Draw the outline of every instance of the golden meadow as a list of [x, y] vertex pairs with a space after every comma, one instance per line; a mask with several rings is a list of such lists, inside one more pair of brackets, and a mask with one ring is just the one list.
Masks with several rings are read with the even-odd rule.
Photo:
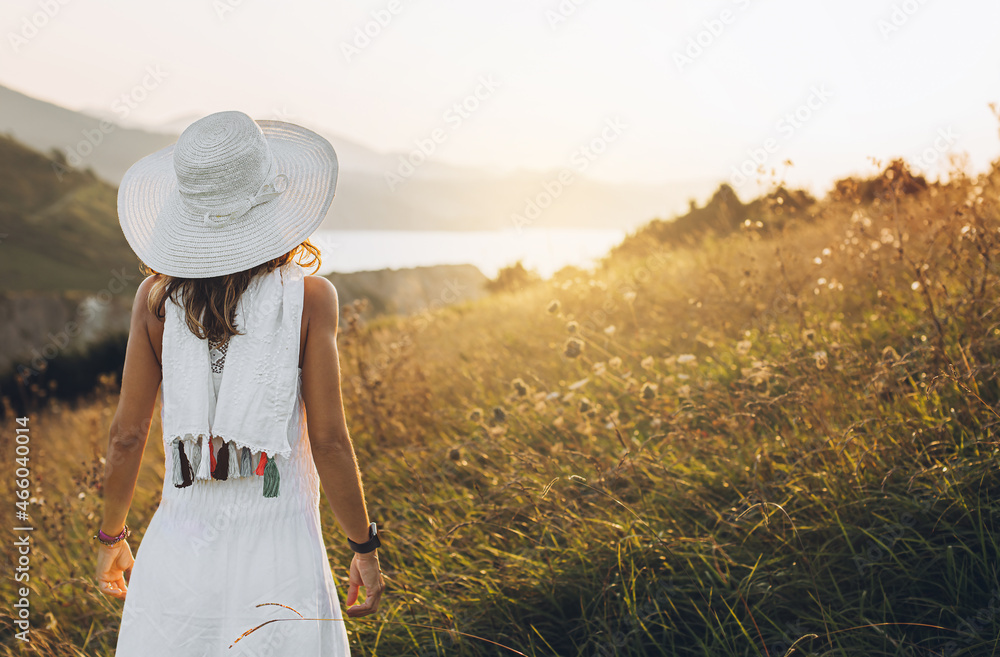
[[[653, 221], [629, 237], [591, 272], [568, 268], [541, 282], [515, 267], [501, 274], [490, 297], [413, 316], [362, 320], [363, 303], [344, 307], [340, 340], [345, 403], [372, 513], [385, 537], [381, 557], [388, 587], [379, 616], [347, 621], [354, 655], [568, 655], [759, 656], [802, 655], [992, 655], [998, 650], [998, 421], [1000, 345], [1000, 160], [988, 174], [969, 176], [956, 164], [946, 184], [925, 182], [896, 160], [870, 180], [843, 180], [821, 201], [781, 188], [744, 207], [725, 185], [706, 206], [675, 222]], [[112, 655], [123, 603], [96, 592], [92, 534], [101, 514], [102, 457], [118, 395], [114, 375], [97, 392], [73, 405], [54, 400], [32, 415], [35, 547], [30, 580], [33, 630], [30, 650], [14, 640], [6, 604], [1, 654]], [[159, 498], [164, 466], [157, 405], [129, 522], [136, 550]], [[343, 597], [350, 555], [324, 498], [322, 510], [331, 564]], [[12, 419], [6, 418], [5, 453], [12, 463]], [[12, 579], [3, 582], [3, 600], [15, 600]], [[248, 649], [263, 631], [241, 640]]]

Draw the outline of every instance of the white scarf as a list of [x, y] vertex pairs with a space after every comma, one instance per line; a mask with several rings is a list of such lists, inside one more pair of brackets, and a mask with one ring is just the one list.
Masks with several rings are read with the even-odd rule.
[[253, 280], [239, 300], [235, 315], [236, 328], [242, 334], [230, 336], [213, 422], [209, 422], [209, 396], [214, 394], [208, 339], [197, 338], [186, 325], [183, 305], [166, 299], [162, 356], [162, 395], [161, 418], [165, 450], [174, 450], [174, 484], [182, 487], [178, 443], [182, 445], [195, 479], [212, 479], [211, 464], [224, 449], [228, 449], [229, 477], [248, 476], [257, 473], [261, 451], [270, 459], [275, 456], [287, 459], [291, 454], [291, 440], [297, 434], [298, 372], [299, 343], [305, 271], [298, 263], [291, 262]]

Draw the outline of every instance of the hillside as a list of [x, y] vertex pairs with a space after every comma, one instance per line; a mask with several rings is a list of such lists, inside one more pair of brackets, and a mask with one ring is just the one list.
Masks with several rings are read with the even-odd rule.
[[57, 159], [51, 159], [12, 139], [0, 136], [0, 247], [4, 256], [0, 259], [0, 291], [61, 291], [70, 290], [101, 291], [119, 276], [133, 292], [138, 283], [139, 262], [127, 244], [117, 220], [116, 189], [88, 172], [68, 169]]
[[396, 270], [390, 269], [344, 273], [331, 273], [326, 276], [336, 286], [341, 304], [346, 305], [362, 299], [366, 300], [366, 318], [389, 314], [405, 315], [432, 310], [454, 303], [477, 299], [484, 296], [487, 277], [474, 265], [437, 265]]
[[[847, 181], [796, 219], [762, 211], [736, 229], [706, 232], [697, 245], [675, 244], [657, 229], [638, 232], [593, 272], [570, 271], [515, 292], [487, 296], [414, 317], [357, 318], [349, 307], [340, 339], [345, 406], [373, 518], [380, 519], [387, 590], [379, 617], [348, 621], [353, 646], [378, 647], [373, 654], [502, 655], [500, 643], [527, 655], [738, 656], [822, 655], [994, 654], [999, 633], [1000, 481], [1000, 319], [1000, 170], [917, 189], [900, 162], [872, 181]], [[52, 557], [31, 575], [36, 617], [53, 614], [49, 627], [35, 630], [38, 648], [55, 657], [112, 646], [120, 603], [99, 598], [91, 578], [91, 547], [65, 537], [84, 533], [100, 510], [100, 456], [118, 396], [117, 381], [108, 378], [104, 390], [76, 408], [61, 407], [32, 416], [39, 452], [33, 519], [54, 532], [39, 535], [40, 547]], [[130, 520], [135, 549], [158, 500], [163, 468], [157, 408]], [[350, 555], [325, 501], [324, 532], [342, 596]]]

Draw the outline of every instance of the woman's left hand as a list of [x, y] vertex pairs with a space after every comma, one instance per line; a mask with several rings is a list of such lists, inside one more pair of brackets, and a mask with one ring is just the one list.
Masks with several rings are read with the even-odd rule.
[[111, 546], [102, 544], [98, 545], [98, 553], [96, 563], [96, 572], [100, 590], [104, 593], [123, 600], [126, 596], [127, 588], [125, 577], [126, 572], [130, 577], [134, 559], [126, 538]]

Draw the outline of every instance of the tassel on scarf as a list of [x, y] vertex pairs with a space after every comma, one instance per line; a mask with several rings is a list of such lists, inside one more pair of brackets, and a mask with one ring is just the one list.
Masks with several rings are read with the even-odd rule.
[[183, 479], [182, 466], [179, 451], [179, 440], [175, 440], [173, 443], [172, 453], [173, 467], [173, 483], [175, 487], [184, 487]]
[[193, 475], [191, 476], [196, 478], [201, 458], [201, 448], [200, 439], [193, 443], [192, 449], [192, 453], [190, 460]]
[[228, 459], [229, 465], [228, 474], [229, 478], [236, 478], [240, 477], [240, 459], [239, 454], [235, 445], [233, 442], [228, 442]]
[[212, 472], [212, 478], [219, 480], [227, 480], [229, 469], [229, 449], [224, 441], [221, 447], [220, 447], [216, 461], [216, 464]]
[[192, 485], [193, 472], [185, 452], [183, 441], [178, 441], [177, 443], [180, 460], [182, 479], [181, 487], [186, 487]]
[[272, 498], [278, 496], [279, 482], [279, 472], [273, 457], [267, 461], [264, 471], [263, 492], [264, 497]]
[[207, 444], [210, 456], [210, 470], [213, 474], [213, 477], [216, 469], [217, 462], [213, 443], [213, 439], [210, 435], [207, 439]]
[[264, 473], [267, 462], [267, 456], [265, 452], [261, 452], [258, 464], [255, 470], [255, 474], [259, 475], [263, 475]]
[[247, 477], [252, 475], [253, 469], [251, 459], [251, 452], [249, 448], [244, 446], [241, 451], [240, 466], [240, 477]]

